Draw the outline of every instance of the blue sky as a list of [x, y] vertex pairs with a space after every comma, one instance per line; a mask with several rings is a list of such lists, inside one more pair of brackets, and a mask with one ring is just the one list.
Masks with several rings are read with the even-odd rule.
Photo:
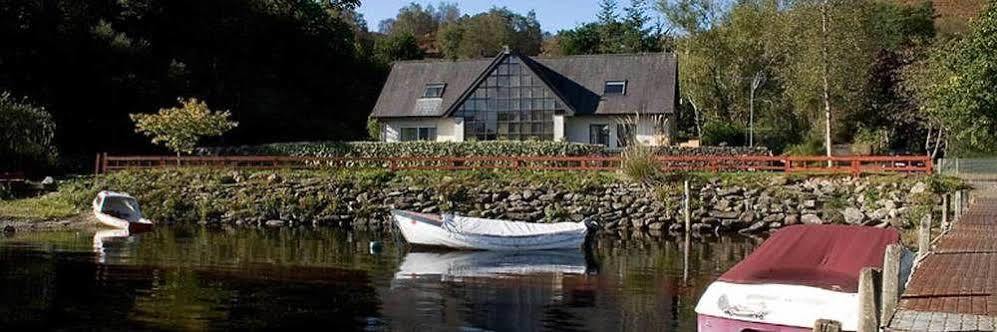
[[[598, 0], [463, 0], [450, 2], [457, 2], [462, 14], [472, 14], [486, 11], [494, 6], [506, 7], [518, 13], [525, 14], [531, 9], [535, 11], [544, 31], [555, 32], [559, 30], [573, 28], [582, 23], [594, 21], [598, 10]], [[399, 9], [412, 2], [424, 5], [431, 4], [435, 5], [439, 1], [385, 0], [363, 0], [359, 12], [363, 14], [370, 28], [376, 31], [379, 21], [395, 17]], [[619, 1], [621, 7], [626, 5], [629, 1]]]

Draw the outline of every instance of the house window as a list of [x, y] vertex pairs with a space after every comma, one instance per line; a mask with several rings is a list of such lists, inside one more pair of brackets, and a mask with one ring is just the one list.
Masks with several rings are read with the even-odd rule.
[[636, 139], [636, 126], [633, 124], [617, 124], [617, 146], [622, 148], [629, 146], [635, 143]]
[[432, 84], [427, 84], [422, 98], [441, 98], [443, 94], [446, 84], [442, 83], [430, 83]]
[[591, 124], [590, 127], [590, 144], [594, 144], [608, 146], [610, 137], [610, 126], [606, 124]]
[[476, 86], [471, 94], [458, 108], [454, 115], [464, 119], [465, 139], [482, 141], [495, 140], [554, 140], [554, 114], [563, 111], [564, 107], [546, 85], [530, 71], [528, 67], [517, 57], [509, 56], [496, 66], [480, 84]]
[[606, 81], [604, 88], [604, 95], [625, 95], [627, 87], [627, 81]]
[[401, 128], [401, 141], [436, 141], [436, 128], [432, 127], [420, 127], [418, 128]]

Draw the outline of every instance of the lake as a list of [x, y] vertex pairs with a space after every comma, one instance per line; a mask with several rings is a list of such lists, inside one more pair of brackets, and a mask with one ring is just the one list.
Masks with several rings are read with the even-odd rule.
[[[527, 331], [531, 330], [578, 331], [629, 330], [690, 331], [695, 329], [694, 303], [712, 280], [752, 251], [762, 239], [736, 236], [693, 238], [689, 243], [689, 260], [684, 260], [685, 239], [665, 235], [630, 238], [603, 236], [593, 240], [588, 250], [523, 253], [411, 251], [397, 235], [354, 232], [329, 229], [243, 229], [211, 230], [199, 227], [162, 227], [150, 233], [122, 237], [115, 231], [22, 233], [0, 238], [0, 330], [25, 329], [133, 329], [178, 330], [306, 328], [340, 330], [405, 331], [464, 330]], [[370, 242], [378, 239], [382, 244], [379, 252], [371, 253]]]

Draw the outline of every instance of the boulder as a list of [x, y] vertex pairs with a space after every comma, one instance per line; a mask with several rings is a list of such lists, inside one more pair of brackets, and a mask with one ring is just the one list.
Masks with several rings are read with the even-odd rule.
[[739, 217], [739, 213], [735, 211], [726, 211], [728, 212], [720, 211], [714, 211], [716, 210], [708, 212], [710, 213], [708, 214], [712, 217], [720, 219], [735, 219]]
[[843, 212], [844, 218], [846, 223], [855, 225], [860, 224], [864, 221], [866, 217], [864, 213], [860, 209], [852, 207], [847, 207]]
[[276, 220], [269, 220], [265, 222], [265, 226], [270, 227], [279, 227], [283, 226], [286, 222], [283, 220], [278, 220], [274, 219]]
[[801, 222], [805, 224], [822, 224], [823, 222], [820, 217], [815, 214], [804, 214], [800, 219]]
[[911, 188], [910, 192], [911, 194], [915, 194], [924, 193], [927, 189], [927, 185], [922, 182], [918, 182]]
[[759, 222], [754, 223], [747, 227], [738, 231], [740, 233], [752, 233], [764, 230], [767, 225], [765, 222], [763, 222], [759, 221]]
[[794, 225], [800, 223], [799, 216], [795, 214], [790, 214], [785, 217], [784, 222], [785, 225]]

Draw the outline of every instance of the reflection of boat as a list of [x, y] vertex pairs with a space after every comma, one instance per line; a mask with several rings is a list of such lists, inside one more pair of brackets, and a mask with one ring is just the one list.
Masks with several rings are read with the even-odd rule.
[[103, 229], [98, 231], [94, 234], [93, 241], [93, 247], [98, 256], [98, 261], [101, 263], [106, 263], [107, 252], [106, 251], [106, 244], [114, 239], [127, 238], [130, 234], [128, 229]]
[[438, 276], [442, 279], [449, 280], [462, 278], [516, 276], [540, 274], [584, 274], [586, 270], [585, 254], [577, 250], [546, 250], [542, 251], [467, 251], [445, 252], [411, 252], [406, 255], [394, 279], [408, 279], [426, 276]]
[[[747, 257], [725, 273], [708, 287], [696, 306], [699, 331], [810, 331], [817, 319], [828, 319], [840, 322], [843, 330], [857, 330], [859, 314], [858, 277], [863, 267], [881, 267], [887, 245], [899, 243], [900, 237], [896, 231], [869, 227], [832, 225], [798, 225], [779, 230]], [[901, 270], [910, 270], [902, 266]]]
[[440, 216], [393, 209], [392, 215], [402, 234], [409, 243], [419, 245], [438, 246], [462, 249], [493, 250], [536, 250], [559, 249], [578, 249], [584, 243], [588, 229], [584, 222], [567, 222], [545, 224], [486, 219], [448, 215]]
[[153, 223], [147, 219], [143, 218], [138, 202], [135, 198], [127, 194], [108, 191], [101, 191], [94, 200], [92, 204], [94, 215], [101, 224], [111, 227], [121, 229], [125, 229], [133, 232], [138, 231], [149, 230], [153, 227]]

